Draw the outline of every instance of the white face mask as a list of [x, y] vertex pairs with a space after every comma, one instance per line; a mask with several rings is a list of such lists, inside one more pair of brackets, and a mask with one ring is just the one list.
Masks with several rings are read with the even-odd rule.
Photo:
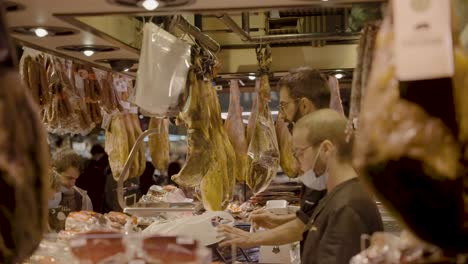
[[57, 208], [59, 205], [62, 199], [62, 193], [60, 192], [56, 192], [53, 197], [48, 201], [48, 208]]
[[317, 177], [313, 169], [311, 169], [302, 175], [300, 179], [305, 186], [311, 189], [321, 191], [326, 189], [327, 187], [328, 177], [328, 173], [325, 173]]
[[325, 190], [327, 186], [328, 178], [328, 162], [324, 173], [321, 175], [317, 176], [314, 170], [322, 147], [322, 145], [319, 146], [318, 152], [316, 156], [313, 164], [310, 170], [306, 171], [300, 178], [303, 184], [307, 187], [314, 190]]
[[61, 185], [59, 189], [60, 192], [63, 193], [70, 194], [74, 192], [74, 188], [72, 187], [73, 188], [68, 188], [62, 185]]

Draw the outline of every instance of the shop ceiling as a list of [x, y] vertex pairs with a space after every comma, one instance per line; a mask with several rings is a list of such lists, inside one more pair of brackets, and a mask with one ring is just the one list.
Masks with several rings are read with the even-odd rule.
[[[51, 0], [16, 0], [6, 2], [10, 10], [7, 14], [7, 21], [13, 32], [14, 39], [20, 44], [41, 50], [67, 58], [72, 58], [100, 68], [111, 68], [128, 71], [127, 74], [134, 75], [139, 54], [139, 42], [141, 25], [150, 19], [157, 23], [166, 22], [166, 29], [169, 22], [168, 18], [179, 18], [190, 25], [192, 29], [196, 26], [206, 35], [221, 47], [218, 57], [222, 63], [220, 73], [224, 76], [236, 78], [243, 74], [248, 75], [256, 70], [256, 59], [253, 47], [261, 43], [271, 43], [273, 47], [273, 58], [272, 71], [279, 75], [294, 67], [307, 66], [328, 71], [336, 69], [348, 70], [354, 67], [356, 54], [356, 42], [359, 38], [359, 33], [348, 31], [348, 17], [352, 4], [383, 2], [384, 1], [334, 0], [325, 1], [313, 0], [175, 0], [160, 0], [161, 6], [153, 11], [147, 11], [140, 5], [135, 5], [136, 0], [87, 0], [73, 1]], [[170, 31], [189, 41], [186, 27], [175, 26]], [[51, 29], [46, 37], [37, 37], [36, 27]], [[92, 52], [88, 50], [95, 47], [100, 48]], [[26, 35], [24, 31], [32, 33]]]

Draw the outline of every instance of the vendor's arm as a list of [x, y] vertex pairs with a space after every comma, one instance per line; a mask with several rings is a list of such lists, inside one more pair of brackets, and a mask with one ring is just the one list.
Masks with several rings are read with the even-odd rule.
[[294, 219], [276, 228], [267, 231], [252, 233], [246, 232], [242, 230], [229, 226], [220, 226], [219, 231], [223, 233], [227, 237], [226, 240], [221, 243], [220, 246], [228, 246], [234, 244], [239, 247], [245, 248], [263, 245], [281, 245], [298, 241], [302, 240], [302, 235], [304, 231], [305, 225], [302, 221], [298, 219]]
[[295, 219], [297, 215], [293, 214], [281, 215], [276, 215], [264, 209], [260, 209], [260, 210], [255, 211], [250, 214], [249, 221], [253, 223], [256, 226], [265, 228], [272, 229], [289, 222]]

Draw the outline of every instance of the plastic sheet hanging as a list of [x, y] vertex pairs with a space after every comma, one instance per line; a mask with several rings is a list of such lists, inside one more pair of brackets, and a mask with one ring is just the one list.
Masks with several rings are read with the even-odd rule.
[[167, 32], [153, 23], [146, 23], [143, 29], [144, 33], [137, 77], [136, 86], [133, 102], [140, 107], [141, 112], [146, 115], [158, 117], [166, 116], [168, 109], [175, 107], [179, 101], [179, 96], [183, 91], [186, 85], [187, 76], [190, 65], [190, 45]]

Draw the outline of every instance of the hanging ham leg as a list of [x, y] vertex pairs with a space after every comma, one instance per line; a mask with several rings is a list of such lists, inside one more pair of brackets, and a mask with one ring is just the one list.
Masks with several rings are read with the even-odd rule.
[[344, 115], [344, 111], [340, 94], [340, 91], [339, 82], [337, 78], [333, 76], [330, 76], [328, 80], [328, 84], [330, 91], [331, 96], [330, 101], [330, 108], [337, 111], [338, 112], [343, 115]]
[[260, 87], [258, 91], [256, 113], [251, 113], [255, 116], [255, 120], [248, 151], [249, 168], [249, 172], [247, 176], [247, 184], [255, 194], [263, 191], [268, 187], [272, 180], [276, 175], [279, 163], [279, 149], [275, 130], [269, 106], [270, 96], [271, 92], [268, 77], [268, 75], [262, 75], [257, 82], [260, 82]]
[[161, 132], [158, 134], [150, 135], [148, 144], [150, 153], [154, 167], [162, 173], [166, 173], [167, 171], [170, 158], [169, 130], [169, 121], [166, 119], [151, 118], [149, 125], [149, 129], [156, 129]]
[[[377, 38], [373, 64], [360, 118], [361, 122], [354, 146], [354, 164], [363, 177], [375, 190], [380, 200], [416, 234], [421, 238], [451, 252], [468, 252], [468, 211], [467, 186], [468, 178], [464, 166], [460, 163], [462, 150], [456, 136], [460, 127], [455, 117], [456, 109], [462, 101], [466, 101], [468, 97], [457, 97], [457, 92], [462, 92], [460, 87], [468, 88], [463, 81], [468, 74], [456, 57], [456, 76], [451, 80], [447, 78], [406, 82], [399, 82], [395, 74], [392, 18], [388, 16], [383, 23]], [[467, 56], [456, 53], [456, 56]], [[456, 43], [453, 48], [458, 48]]]
[[350, 136], [359, 125], [358, 118], [361, 110], [362, 101], [364, 97], [369, 76], [372, 65], [375, 43], [375, 39], [379, 25], [375, 24], [367, 24], [363, 29], [363, 31], [358, 48], [357, 63], [353, 74], [353, 78], [351, 94], [349, 118], [349, 123], [347, 128], [347, 132]]
[[299, 165], [297, 159], [294, 157], [292, 147], [292, 136], [288, 128], [288, 124], [284, 121], [284, 117], [280, 114], [276, 123], [276, 132], [278, 139], [278, 143], [280, 154], [280, 165], [284, 173], [288, 176], [293, 178], [298, 176], [299, 172]]
[[212, 145], [209, 132], [209, 124], [210, 112], [206, 101], [207, 93], [201, 85], [202, 83], [198, 82], [195, 74], [192, 71], [189, 75], [190, 84], [189, 94], [186, 104], [179, 117], [183, 120], [187, 127], [188, 146], [187, 161], [179, 173], [172, 176], [172, 180], [183, 186], [192, 187], [197, 187], [209, 169], [212, 158], [212, 152], [209, 151]]
[[236, 167], [239, 171], [237, 181], [240, 182], [244, 182], [246, 174], [247, 162], [247, 144], [245, 127], [243, 122], [242, 115], [242, 108], [240, 104], [240, 92], [237, 80], [232, 80], [230, 86], [230, 103], [228, 112], [228, 116], [225, 122], [224, 126], [230, 141], [234, 148], [236, 154], [236, 158], [237, 162]]

